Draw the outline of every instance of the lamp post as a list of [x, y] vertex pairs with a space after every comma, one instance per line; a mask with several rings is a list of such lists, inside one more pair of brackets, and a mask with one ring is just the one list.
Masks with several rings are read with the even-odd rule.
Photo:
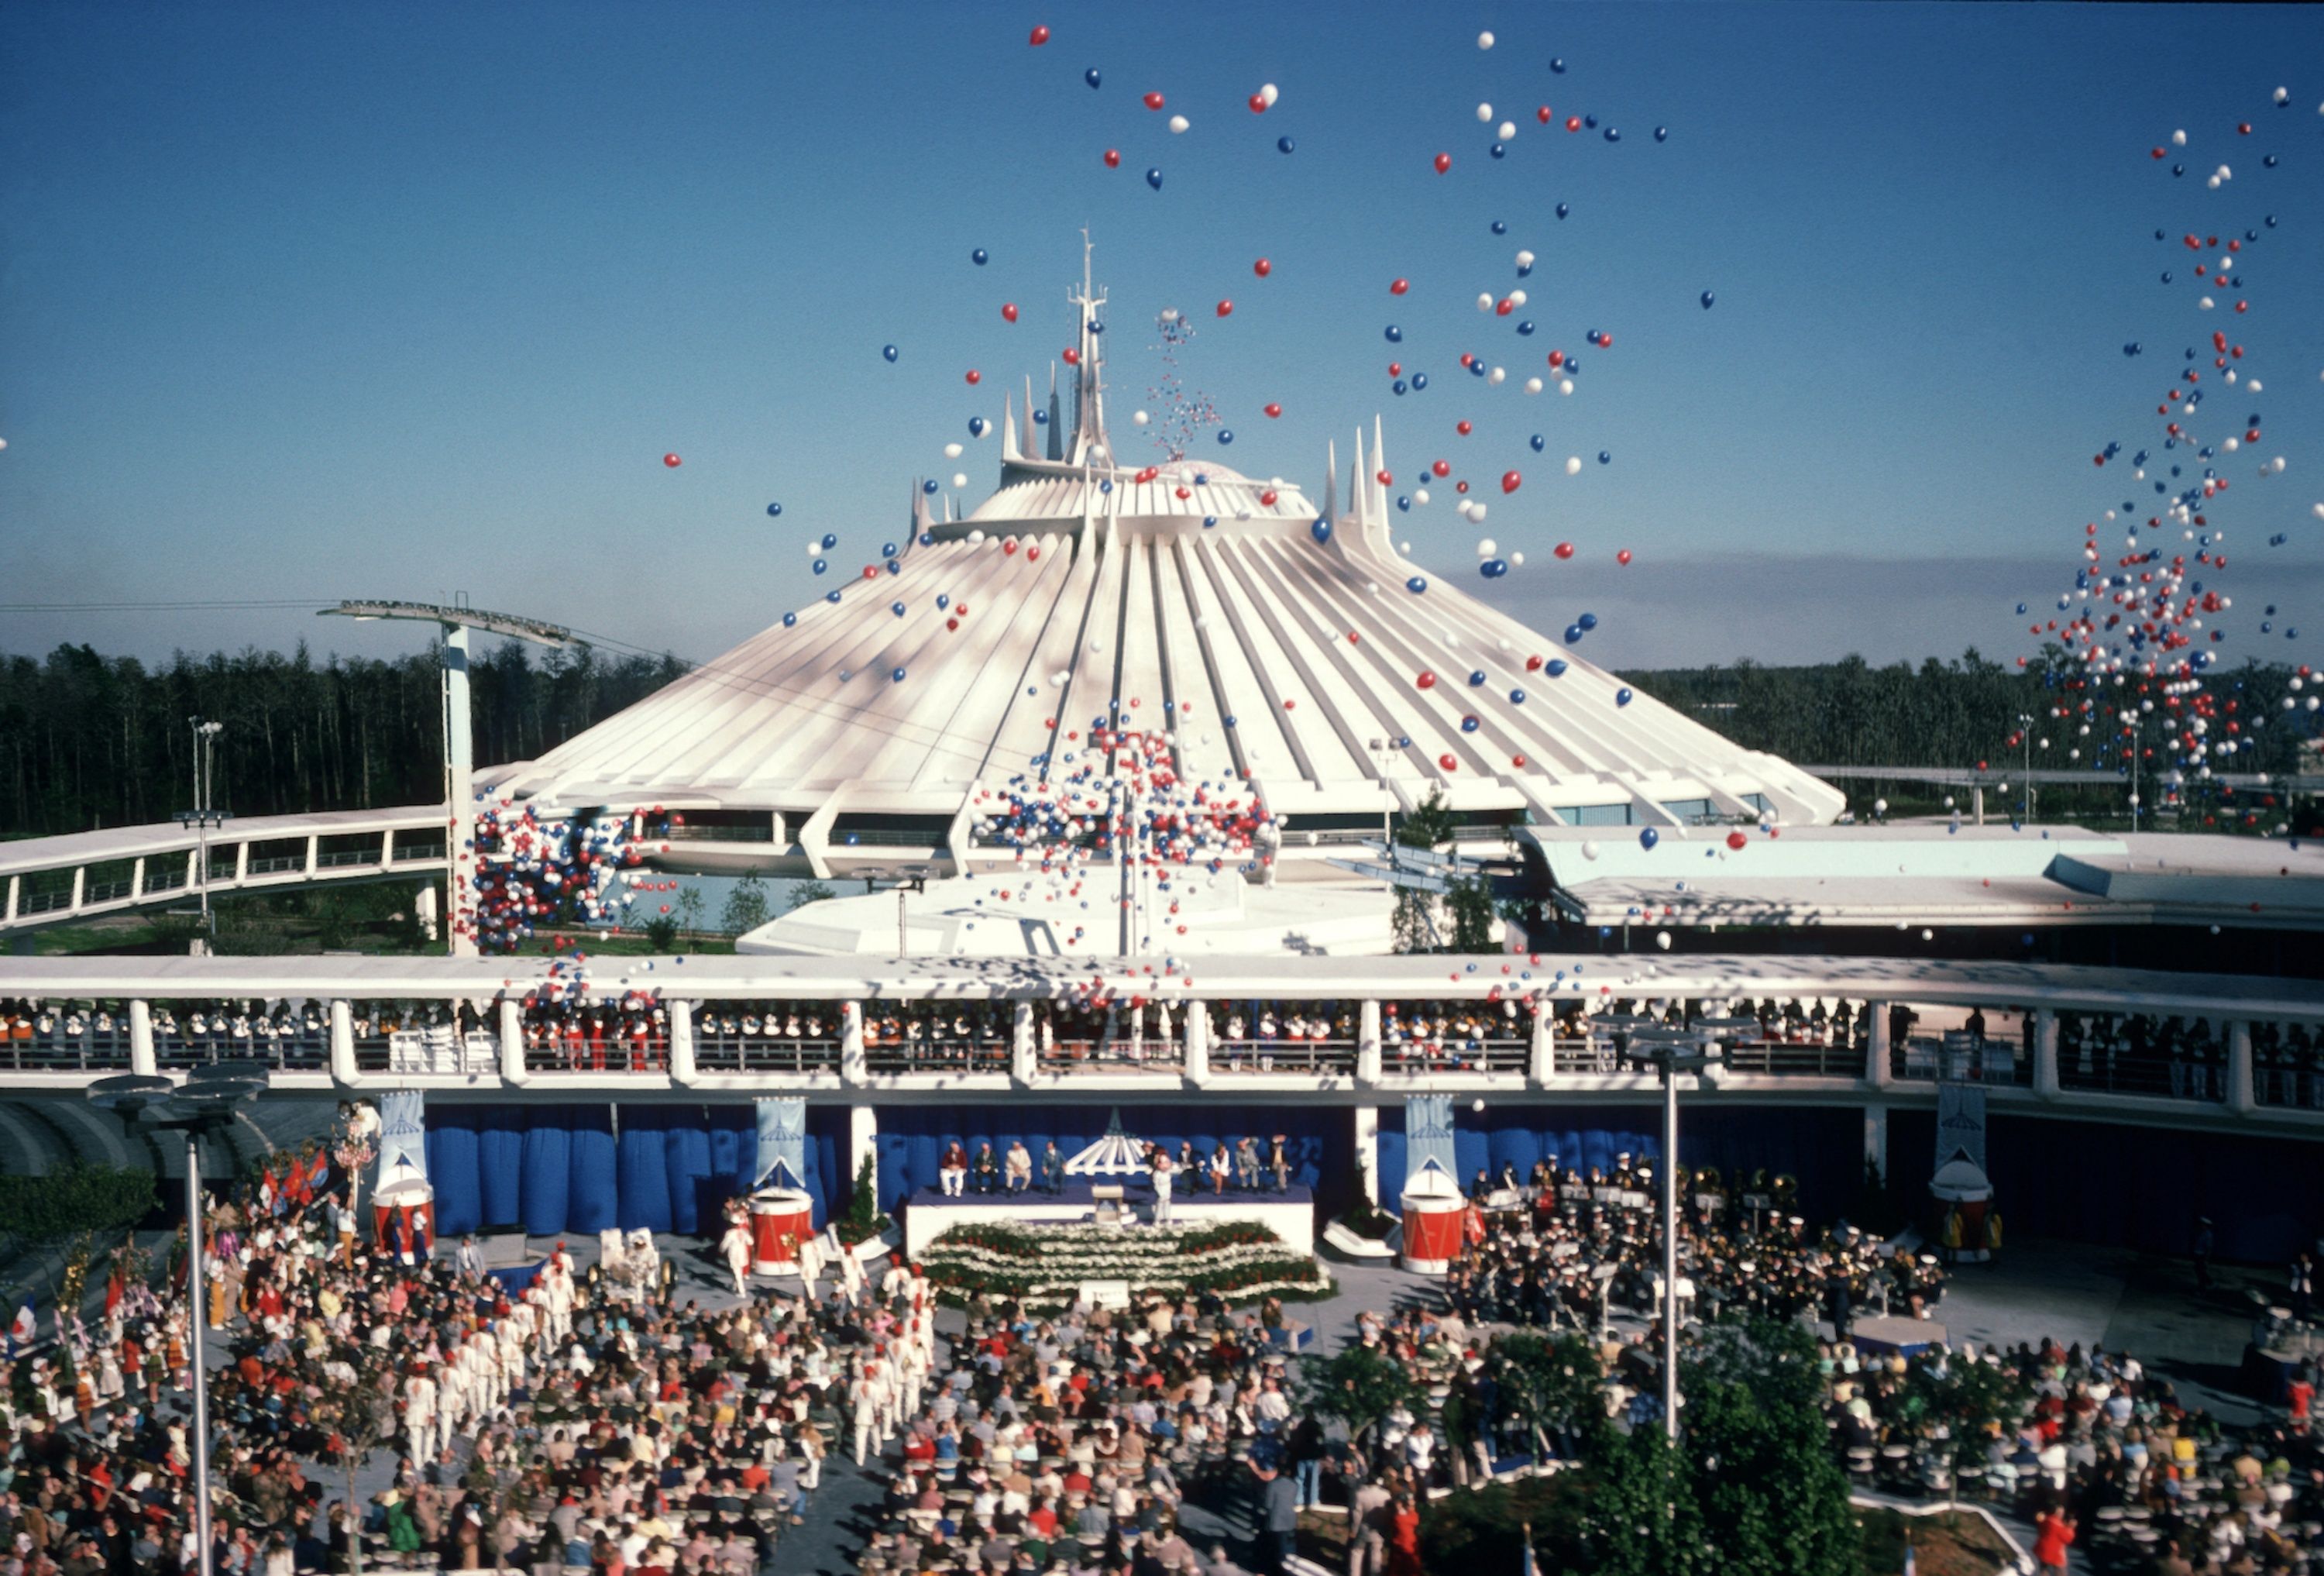
[[212, 1576], [211, 1486], [203, 1270], [204, 1235], [198, 1145], [201, 1136], [222, 1132], [232, 1125], [240, 1108], [267, 1086], [263, 1064], [230, 1061], [199, 1066], [181, 1087], [159, 1075], [125, 1074], [97, 1081], [86, 1091], [92, 1103], [115, 1111], [127, 1124], [183, 1134], [186, 1168], [188, 1329], [193, 1406], [190, 1449], [195, 1474], [194, 1528], [197, 1543], [196, 1576]]
[[1665, 1436], [1674, 1443], [1678, 1436], [1678, 1272], [1677, 1181], [1679, 1145], [1678, 1092], [1680, 1077], [1698, 1074], [1718, 1059], [1716, 1024], [1726, 1025], [1729, 1020], [1710, 1018], [1691, 1030], [1657, 1027], [1632, 1031], [1619, 1055], [1631, 1066], [1655, 1070], [1661, 1080], [1664, 1095], [1661, 1201], [1663, 1247], [1663, 1352], [1662, 1395]]
[[2022, 803], [2022, 817], [2026, 824], [2032, 824], [2033, 779], [2031, 773], [2032, 729], [2035, 719], [2032, 714], [2018, 714], [2024, 753], [2024, 776]]
[[192, 737], [193, 807], [172, 816], [178, 823], [193, 825], [198, 834], [198, 865], [195, 880], [199, 905], [199, 920], [206, 935], [211, 930], [212, 917], [208, 899], [208, 831], [215, 825], [221, 825], [232, 814], [217, 810], [211, 802], [216, 742], [226, 724], [190, 716], [188, 720]]

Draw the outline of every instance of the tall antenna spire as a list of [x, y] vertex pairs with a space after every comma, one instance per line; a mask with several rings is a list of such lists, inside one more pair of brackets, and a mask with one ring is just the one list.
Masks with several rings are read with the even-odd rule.
[[1079, 292], [1068, 298], [1079, 309], [1078, 360], [1075, 384], [1075, 429], [1068, 459], [1074, 464], [1089, 464], [1094, 454], [1102, 450], [1107, 465], [1113, 463], [1102, 417], [1102, 335], [1097, 313], [1107, 299], [1093, 284], [1092, 255], [1094, 248], [1084, 226], [1084, 276]]

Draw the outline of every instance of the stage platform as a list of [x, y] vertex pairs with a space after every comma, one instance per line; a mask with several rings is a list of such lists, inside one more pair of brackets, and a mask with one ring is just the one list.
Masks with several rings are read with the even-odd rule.
[[[1075, 1177], [1053, 1194], [1036, 1188], [1020, 1194], [967, 1193], [953, 1198], [935, 1189], [916, 1189], [902, 1205], [906, 1257], [918, 1257], [928, 1243], [952, 1226], [982, 1222], [1070, 1224], [1093, 1222], [1097, 1206], [1090, 1180]], [[1296, 1255], [1313, 1256], [1315, 1238], [1314, 1204], [1312, 1191], [1296, 1184], [1285, 1192], [1243, 1193], [1231, 1189], [1218, 1196], [1174, 1189], [1171, 1217], [1177, 1225], [1250, 1221], [1268, 1226]], [[1149, 1183], [1139, 1181], [1124, 1184], [1125, 1230], [1150, 1224], [1154, 1194]]]

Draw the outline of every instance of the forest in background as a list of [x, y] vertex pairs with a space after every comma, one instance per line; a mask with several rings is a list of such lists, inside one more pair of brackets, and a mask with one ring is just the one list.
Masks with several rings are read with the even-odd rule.
[[[40, 835], [163, 820], [191, 804], [189, 716], [223, 722], [214, 796], [218, 806], [246, 816], [437, 802], [442, 797], [440, 670], [433, 650], [386, 660], [270, 652], [180, 654], [160, 667], [68, 643], [45, 657], [0, 656], [0, 836]], [[1625, 673], [1624, 681], [1742, 743], [1798, 762], [1830, 765], [1969, 766], [1987, 759], [2001, 770], [2023, 759], [2006, 745], [2020, 714], [2080, 699], [2055, 647], [2041, 665], [2023, 671], [1978, 657], [1875, 667], [1856, 657], [1809, 667], [1727, 666]], [[471, 668], [475, 759], [482, 764], [531, 759], [672, 681], [690, 666], [671, 656], [607, 655], [584, 644], [543, 654], [510, 641], [478, 653]], [[2244, 720], [2270, 719], [2236, 770], [2290, 772], [2316, 714], [2282, 713], [2293, 669], [2249, 662], [2211, 677], [2209, 687]], [[2091, 765], [2103, 729], [2083, 741], [2067, 722], [2049, 726], [2052, 747], [2034, 761], [2052, 768]]]

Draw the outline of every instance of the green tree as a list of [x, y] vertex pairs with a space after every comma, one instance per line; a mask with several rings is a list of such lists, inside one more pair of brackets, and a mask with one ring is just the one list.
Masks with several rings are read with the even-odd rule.
[[1858, 1576], [1862, 1544], [1848, 1500], [1848, 1483], [1833, 1457], [1821, 1408], [1822, 1381], [1813, 1336], [1800, 1323], [1751, 1318], [1711, 1327], [1682, 1374], [1683, 1442], [1703, 1535], [1718, 1552], [1721, 1576]]
[[705, 917], [705, 900], [698, 888], [689, 885], [679, 889], [674, 905], [680, 930], [687, 933], [698, 933], [703, 927]]
[[23, 1250], [35, 1253], [83, 1235], [108, 1235], [134, 1227], [157, 1206], [154, 1175], [150, 1169], [91, 1164], [76, 1158], [42, 1176], [0, 1175], [0, 1240], [11, 1240]]
[[785, 912], [790, 912], [812, 903], [829, 899], [835, 896], [834, 889], [823, 882], [811, 880], [798, 883], [792, 888], [785, 907]]
[[1357, 1344], [1345, 1347], [1328, 1359], [1306, 1361], [1301, 1370], [1306, 1406], [1317, 1415], [1343, 1423], [1359, 1449], [1368, 1449], [1368, 1441], [1388, 1414], [1401, 1405], [1417, 1415], [1425, 1407], [1426, 1389], [1406, 1366], [1376, 1348]]
[[1500, 1384], [1531, 1427], [1537, 1452], [1548, 1448], [1552, 1432], [1580, 1439], [1586, 1452], [1609, 1444], [1612, 1432], [1606, 1408], [1602, 1369], [1594, 1344], [1577, 1335], [1553, 1337], [1522, 1330], [1502, 1337], [1492, 1348]]
[[[1710, 1559], [1692, 1477], [1659, 1425], [1636, 1427], [1626, 1435], [1609, 1432], [1590, 1483], [1582, 1519], [1582, 1535], [1596, 1576], [1727, 1576], [1744, 1568]], [[1781, 1484], [1761, 1485], [1763, 1494], [1781, 1493]]]
[[1432, 787], [1428, 797], [1417, 806], [1401, 817], [1397, 827], [1395, 841], [1400, 846], [1422, 850], [1432, 850], [1454, 841], [1454, 828], [1451, 813], [1444, 804], [1440, 788]]
[[881, 1211], [878, 1202], [876, 1156], [867, 1151], [860, 1163], [853, 1186], [848, 1208], [837, 1224], [838, 1235], [843, 1245], [851, 1249], [879, 1235], [892, 1227], [894, 1221]]
[[1429, 894], [1405, 888], [1397, 888], [1392, 917], [1392, 945], [1397, 954], [1416, 954], [1433, 951], [1435, 947], [1435, 932], [1431, 915], [1432, 899]]
[[1445, 901], [1452, 928], [1450, 951], [1460, 954], [1480, 954], [1496, 950], [1490, 928], [1497, 915], [1489, 879], [1480, 874], [1452, 880]]
[[379, 1450], [392, 1446], [397, 1438], [397, 1416], [394, 1405], [395, 1369], [388, 1351], [367, 1341], [330, 1342], [322, 1357], [306, 1357], [303, 1344], [295, 1350], [296, 1377], [304, 1388], [308, 1415], [327, 1441], [321, 1459], [341, 1468], [346, 1494], [346, 1571], [353, 1576], [362, 1576], [362, 1502], [357, 1496], [357, 1477]]
[[742, 878], [729, 895], [722, 911], [721, 929], [729, 935], [740, 935], [764, 925], [770, 917], [769, 900], [765, 886], [757, 874], [752, 872]]

